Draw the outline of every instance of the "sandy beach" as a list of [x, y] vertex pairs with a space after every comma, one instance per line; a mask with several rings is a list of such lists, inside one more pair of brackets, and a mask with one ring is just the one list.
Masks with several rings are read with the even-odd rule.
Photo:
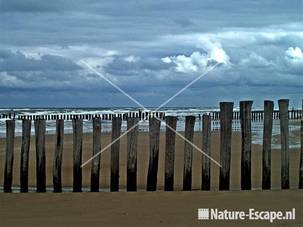
[[[214, 164], [211, 165], [211, 192], [205, 192], [199, 191], [201, 183], [201, 154], [194, 149], [193, 156], [193, 192], [182, 192], [183, 156], [184, 142], [181, 138], [176, 138], [175, 174], [175, 192], [163, 192], [164, 178], [164, 154], [165, 134], [161, 132], [158, 180], [158, 192], [145, 192], [149, 152], [149, 133], [140, 133], [138, 141], [138, 192], [134, 193], [125, 192], [126, 174], [126, 138], [121, 139], [120, 150], [120, 184], [121, 192], [115, 193], [106, 192], [92, 193], [87, 192], [81, 193], [62, 193], [56, 194], [49, 192], [41, 194], [35, 193], [22, 194], [18, 193], [0, 193], [0, 213], [1, 226], [41, 226], [41, 222], [45, 226], [81, 226], [89, 224], [100, 226], [117, 226], [121, 225], [130, 226], [194, 226], [202, 225], [203, 221], [197, 221], [197, 208], [211, 207], [241, 210], [246, 210], [251, 207], [262, 210], [284, 210], [296, 208], [296, 221], [285, 221], [277, 222], [275, 226], [279, 225], [288, 226], [300, 226], [303, 222], [303, 197], [302, 190], [297, 189], [298, 181], [299, 149], [290, 149], [290, 182], [291, 190], [280, 190], [280, 150], [272, 150], [272, 191], [260, 191], [261, 183], [262, 147], [258, 145], [253, 145], [252, 156], [252, 183], [253, 191], [239, 191], [240, 185], [240, 177], [241, 146], [239, 133], [233, 133], [232, 144], [231, 177], [231, 192], [218, 192], [219, 167]], [[72, 135], [65, 135], [63, 160], [62, 179], [64, 187], [70, 188], [72, 184]], [[106, 150], [101, 156], [100, 190], [108, 192], [110, 175], [110, 150]], [[46, 139], [46, 151], [47, 185], [52, 188], [52, 166], [54, 147], [54, 135], [49, 135]], [[13, 186], [19, 186], [20, 146], [20, 138], [16, 137]], [[29, 185], [35, 187], [35, 141], [33, 136], [31, 141], [29, 179]], [[267, 222], [262, 221], [232, 222], [227, 223], [216, 221], [207, 223], [207, 225], [219, 226], [229, 224], [233, 226], [243, 225], [248, 226], [262, 225], [267, 226]], [[84, 134], [83, 143], [83, 161], [87, 160], [92, 154], [92, 134]], [[212, 133], [212, 155], [214, 159], [219, 160], [219, 133]], [[90, 182], [90, 165], [83, 167], [83, 188], [89, 188]], [[0, 181], [3, 182], [3, 174], [5, 141], [1, 138], [0, 143], [1, 150]], [[102, 148], [110, 142], [111, 134], [102, 134]], [[201, 148], [201, 133], [195, 133], [194, 142]]]

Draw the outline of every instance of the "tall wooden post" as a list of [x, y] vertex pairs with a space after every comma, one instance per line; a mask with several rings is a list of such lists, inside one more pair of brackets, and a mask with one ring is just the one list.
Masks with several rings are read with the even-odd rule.
[[[110, 190], [113, 191], [118, 191], [119, 189], [119, 154], [120, 144], [120, 140], [117, 140], [111, 147], [111, 181]], [[121, 118], [115, 117], [113, 117], [112, 120], [112, 141], [114, 141], [118, 138], [120, 137], [121, 131]]]
[[303, 187], [303, 120], [301, 120], [301, 145], [300, 160], [299, 178], [299, 189], [302, 189]]
[[275, 102], [266, 100], [265, 102], [264, 100], [264, 116], [263, 137], [263, 161], [262, 182], [262, 189], [269, 190], [271, 187], [271, 141], [272, 137], [273, 117], [274, 103]]
[[[299, 180], [299, 188], [302, 189], [303, 187], [303, 120], [301, 120], [301, 146], [300, 159]], [[302, 101], [302, 108], [301, 115], [303, 111], [303, 99]], [[302, 114], [301, 117], [302, 119]]]
[[150, 118], [149, 123], [149, 137], [150, 147], [149, 164], [147, 180], [147, 191], [155, 191], [157, 187], [157, 179], [158, 169], [159, 151], [160, 131], [160, 124], [161, 122], [157, 119], [153, 117], [154, 118]]
[[73, 168], [73, 191], [76, 192], [81, 192], [82, 190], [82, 170], [81, 166], [82, 162], [82, 154], [83, 134], [83, 120], [81, 119], [73, 119]]
[[240, 104], [240, 109], [241, 131], [241, 182], [241, 189], [244, 190], [250, 190], [251, 188], [251, 142], [252, 144], [251, 138], [252, 134], [251, 133], [251, 115], [252, 101], [241, 101]]
[[46, 171], [45, 162], [46, 164], [45, 157], [45, 134], [46, 124], [45, 120], [41, 119], [37, 119], [39, 120], [35, 120], [35, 125], [36, 145], [36, 172], [37, 188], [37, 192], [45, 192], [46, 190]]
[[[191, 144], [189, 142], [185, 141], [184, 146], [184, 160], [183, 179], [183, 189], [184, 191], [188, 191], [191, 190], [192, 184], [192, 158], [193, 148]], [[185, 121], [185, 137], [188, 141], [193, 142], [194, 130], [195, 121], [195, 117], [193, 116], [186, 116]]]
[[138, 125], [139, 119], [137, 118], [128, 118], [127, 121], [127, 128], [129, 131], [132, 127], [133, 128], [127, 135], [127, 191], [136, 191], [137, 189], [137, 151], [138, 131]]
[[168, 126], [166, 126], [166, 135], [165, 154], [165, 175], [164, 190], [167, 191], [173, 191], [174, 189], [174, 166], [175, 146], [175, 132], [168, 127], [169, 126], [173, 129], [176, 130], [177, 117], [171, 116], [167, 116], [166, 119], [166, 123]]
[[279, 105], [280, 120], [281, 140], [281, 188], [284, 189], [289, 189], [289, 125], [288, 112], [289, 100], [287, 99], [282, 99], [278, 101]]
[[21, 153], [20, 172], [20, 191], [23, 192], [28, 192], [28, 177], [29, 153], [30, 147], [31, 127], [31, 120], [22, 120], [22, 136]]
[[230, 188], [230, 172], [231, 150], [231, 145], [232, 127], [232, 123], [233, 103], [231, 102], [221, 102], [220, 105], [220, 160], [221, 166], [220, 171], [219, 190], [229, 190]]
[[[97, 192], [99, 191], [99, 187], [100, 169], [100, 164], [101, 154], [100, 154], [92, 160], [91, 167], [91, 191], [93, 192]], [[101, 149], [101, 119], [99, 118], [94, 118], [93, 121], [93, 149], [92, 156], [96, 155]]]
[[61, 192], [62, 190], [61, 174], [62, 160], [63, 149], [64, 131], [64, 120], [61, 120], [57, 119], [56, 122], [56, 142], [54, 154], [53, 167], [53, 182], [54, 192]]
[[[207, 155], [211, 156], [211, 117], [208, 115], [203, 115], [202, 120], [202, 128], [203, 126], [202, 133], [202, 151], [206, 153]], [[211, 181], [210, 174], [210, 162], [209, 158], [202, 154], [202, 174], [201, 189], [204, 190], [210, 190]]]
[[4, 192], [11, 192], [12, 190], [13, 171], [14, 151], [14, 147], [15, 127], [15, 121], [13, 120], [6, 120], [6, 155], [5, 160], [4, 179]]

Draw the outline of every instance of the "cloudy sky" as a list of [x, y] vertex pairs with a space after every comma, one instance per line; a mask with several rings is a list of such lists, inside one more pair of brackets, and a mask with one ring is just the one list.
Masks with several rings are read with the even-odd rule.
[[190, 82], [214, 66], [215, 68], [177, 98], [171, 102], [169, 106], [217, 106], [219, 101], [237, 101], [251, 98], [256, 106], [261, 106], [264, 99], [291, 98], [291, 106], [297, 107], [301, 102], [303, 87], [303, 1], [298, 0], [286, 1], [277, 0], [263, 1], [245, 1], [235, 0], [223, 1], [200, 0], [194, 1], [178, 0], [156, 1], [148, 0], [140, 1], [56, 0], [52, 1], [16, 0], [0, 0], [0, 106], [62, 107], [69, 106], [137, 106], [117, 91], [102, 78], [85, 67], [83, 61], [89, 64], [146, 106], [157, 106]]

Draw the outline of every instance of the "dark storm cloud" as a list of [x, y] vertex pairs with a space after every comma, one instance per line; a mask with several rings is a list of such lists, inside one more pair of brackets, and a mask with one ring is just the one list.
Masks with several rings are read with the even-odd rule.
[[38, 90], [42, 92], [46, 89], [53, 90], [64, 89], [67, 91], [72, 88], [81, 89], [89, 89], [88, 86], [94, 89], [95, 85], [102, 86], [102, 83], [99, 83], [99, 79], [95, 79], [95, 75], [84, 75], [80, 66], [76, 64], [69, 59], [53, 55], [43, 55], [37, 59], [27, 56], [20, 52], [14, 52], [4, 49], [0, 49], [0, 74], [1, 78], [0, 85], [2, 87], [7, 87], [11, 90], [17, 89]]
[[[72, 97], [76, 97], [83, 104], [92, 105], [87, 99], [94, 100], [96, 96], [109, 97], [117, 105], [125, 105], [125, 100], [100, 77], [84, 68], [78, 61], [84, 60], [93, 66], [128, 92], [140, 99], [147, 105], [155, 105], [184, 86], [205, 70], [208, 62], [222, 61], [223, 63], [184, 94], [184, 99], [178, 98], [174, 105], [196, 105], [216, 101], [225, 97], [235, 98], [259, 95], [261, 99], [268, 97], [268, 90], [271, 96], [299, 97], [303, 84], [302, 80], [303, 62], [303, 31], [302, 14], [303, 2], [298, 0], [290, 1], [210, 1], [187, 1], [183, 0], [159, 2], [149, 0], [143, 1], [111, 1], [83, 0], [65, 1], [61, 0], [49, 1], [34, 1], [0, 0], [0, 66], [1, 88], [0, 102], [5, 103], [6, 96], [16, 100], [23, 91], [28, 98], [35, 97], [35, 103], [41, 103], [38, 97], [48, 97], [47, 101], [49, 105], [72, 103]], [[210, 98], [202, 102], [198, 96], [212, 94]], [[60, 92], [61, 101], [51, 98]], [[109, 103], [106, 98], [101, 102]], [[236, 94], [230, 95], [231, 89]]]
[[126, 56], [122, 57], [120, 56], [118, 57], [117, 57], [110, 63], [104, 67], [104, 70], [109, 73], [114, 75], [125, 76], [133, 76], [142, 73], [144, 73], [140, 75], [143, 77], [146, 76], [152, 72], [153, 73], [160, 70], [165, 70], [169, 68], [160, 58], [157, 58], [145, 57], [142, 59], [130, 56]]
[[[147, 1], [72, 1], [20, 1], [2, 0], [2, 7], [0, 7], [4, 12], [0, 15], [0, 25], [4, 35], [1, 39], [2, 43], [12, 43], [21, 45], [48, 44], [60, 43], [69, 45], [78, 43], [102, 44], [126, 42], [151, 39], [160, 34], [179, 34], [191, 32], [201, 32], [216, 31], [228, 27], [256, 27], [287, 23], [301, 20], [300, 5], [302, 9], [302, 1], [293, 1], [289, 2], [281, 1], [251, 1], [247, 2], [241, 1], [193, 1], [189, 4], [185, 1], [167, 1], [163, 2]], [[23, 15], [24, 11], [30, 12]], [[19, 39], [21, 34], [24, 39]]]
[[61, 9], [63, 5], [61, 4], [65, 1], [57, 1], [54, 5], [54, 1], [42, 1], [28, 0], [24, 1], [14, 0], [1, 0], [0, 3], [0, 11], [3, 12], [40, 12], [51, 11], [55, 10], [56, 11]]
[[76, 70], [81, 68], [70, 60], [59, 56], [49, 55], [42, 55], [39, 59], [35, 59], [27, 57], [22, 53], [18, 51], [14, 53], [11, 51], [3, 49], [0, 49], [0, 69], [7, 72], [12, 71], [21, 71], [54, 70], [58, 71], [62, 70], [71, 71]]

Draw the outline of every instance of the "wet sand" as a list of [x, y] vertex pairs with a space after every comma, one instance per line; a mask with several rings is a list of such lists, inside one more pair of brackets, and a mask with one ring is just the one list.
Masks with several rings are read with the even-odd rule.
[[[133, 193], [125, 192], [109, 193], [111, 192], [87, 193], [51, 193], [41, 194], [37, 193], [21, 194], [0, 194], [0, 226], [51, 226], [139, 226], [151, 227], [158, 226], [296, 226], [298, 227], [303, 225], [303, 191], [271, 191], [265, 192], [257, 191], [241, 192], [237, 191], [223, 192], [204, 192], [200, 191], [184, 192], [165, 192], [161, 191], [153, 192], [137, 192]], [[213, 221], [197, 220], [197, 208], [212, 208], [247, 211], [250, 207], [259, 210], [289, 210], [296, 207], [296, 220], [282, 221], [275, 221], [272, 225], [267, 221], [255, 221], [251, 220], [239, 221]]]
[[[272, 186], [275, 190], [266, 192], [260, 191], [261, 185], [262, 147], [258, 145], [253, 145], [252, 158], [252, 186], [254, 191], [247, 192], [239, 191], [240, 185], [240, 177], [241, 146], [239, 133], [234, 133], [232, 143], [231, 176], [231, 192], [218, 192], [219, 167], [214, 164], [211, 165], [211, 192], [200, 192], [201, 182], [201, 154], [194, 149], [193, 156], [193, 192], [181, 192], [182, 185], [184, 141], [177, 137], [176, 144], [175, 169], [175, 192], [163, 192], [164, 178], [164, 153], [165, 135], [161, 133], [158, 179], [158, 192], [145, 192], [149, 152], [149, 140], [148, 133], [140, 133], [138, 143], [138, 186], [139, 192], [133, 193], [125, 193], [126, 171], [126, 138], [121, 139], [120, 152], [120, 187], [122, 192], [114, 193], [105, 192], [95, 193], [65, 193], [55, 194], [50, 192], [41, 194], [35, 193], [22, 194], [18, 193], [0, 193], [0, 226], [64, 226], [82, 226], [88, 224], [96, 226], [117, 226], [121, 225], [130, 226], [191, 226], [202, 225], [203, 221], [197, 221], [197, 208], [214, 207], [239, 210], [251, 207], [262, 210], [281, 210], [295, 207], [297, 211], [296, 221], [279, 222], [288, 226], [301, 226], [303, 222], [303, 191], [297, 189], [298, 181], [299, 149], [290, 149], [290, 183], [292, 190], [280, 191], [280, 150], [272, 150]], [[62, 179], [64, 187], [72, 187], [72, 135], [65, 135], [63, 160]], [[110, 150], [106, 150], [101, 157], [100, 189], [108, 191], [110, 175]], [[47, 185], [52, 188], [52, 161], [55, 141], [55, 137], [51, 135], [46, 137]], [[16, 137], [13, 186], [19, 186], [20, 146], [20, 139]], [[30, 155], [29, 186], [35, 186], [35, 141], [32, 137]], [[85, 134], [83, 145], [83, 161], [87, 160], [92, 154], [92, 138], [91, 134]], [[212, 157], [219, 161], [219, 133], [212, 133]], [[3, 183], [3, 174], [5, 141], [0, 139], [0, 182]], [[83, 168], [83, 187], [89, 188], [90, 182], [90, 164]], [[208, 224], [219, 225], [241, 225], [241, 222], [222, 222], [216, 221]], [[110, 141], [110, 134], [102, 134], [102, 147], [106, 146]], [[268, 222], [258, 222], [248, 221], [245, 226], [255, 226], [256, 224], [268, 226]], [[194, 142], [201, 148], [201, 134], [196, 132]]]

